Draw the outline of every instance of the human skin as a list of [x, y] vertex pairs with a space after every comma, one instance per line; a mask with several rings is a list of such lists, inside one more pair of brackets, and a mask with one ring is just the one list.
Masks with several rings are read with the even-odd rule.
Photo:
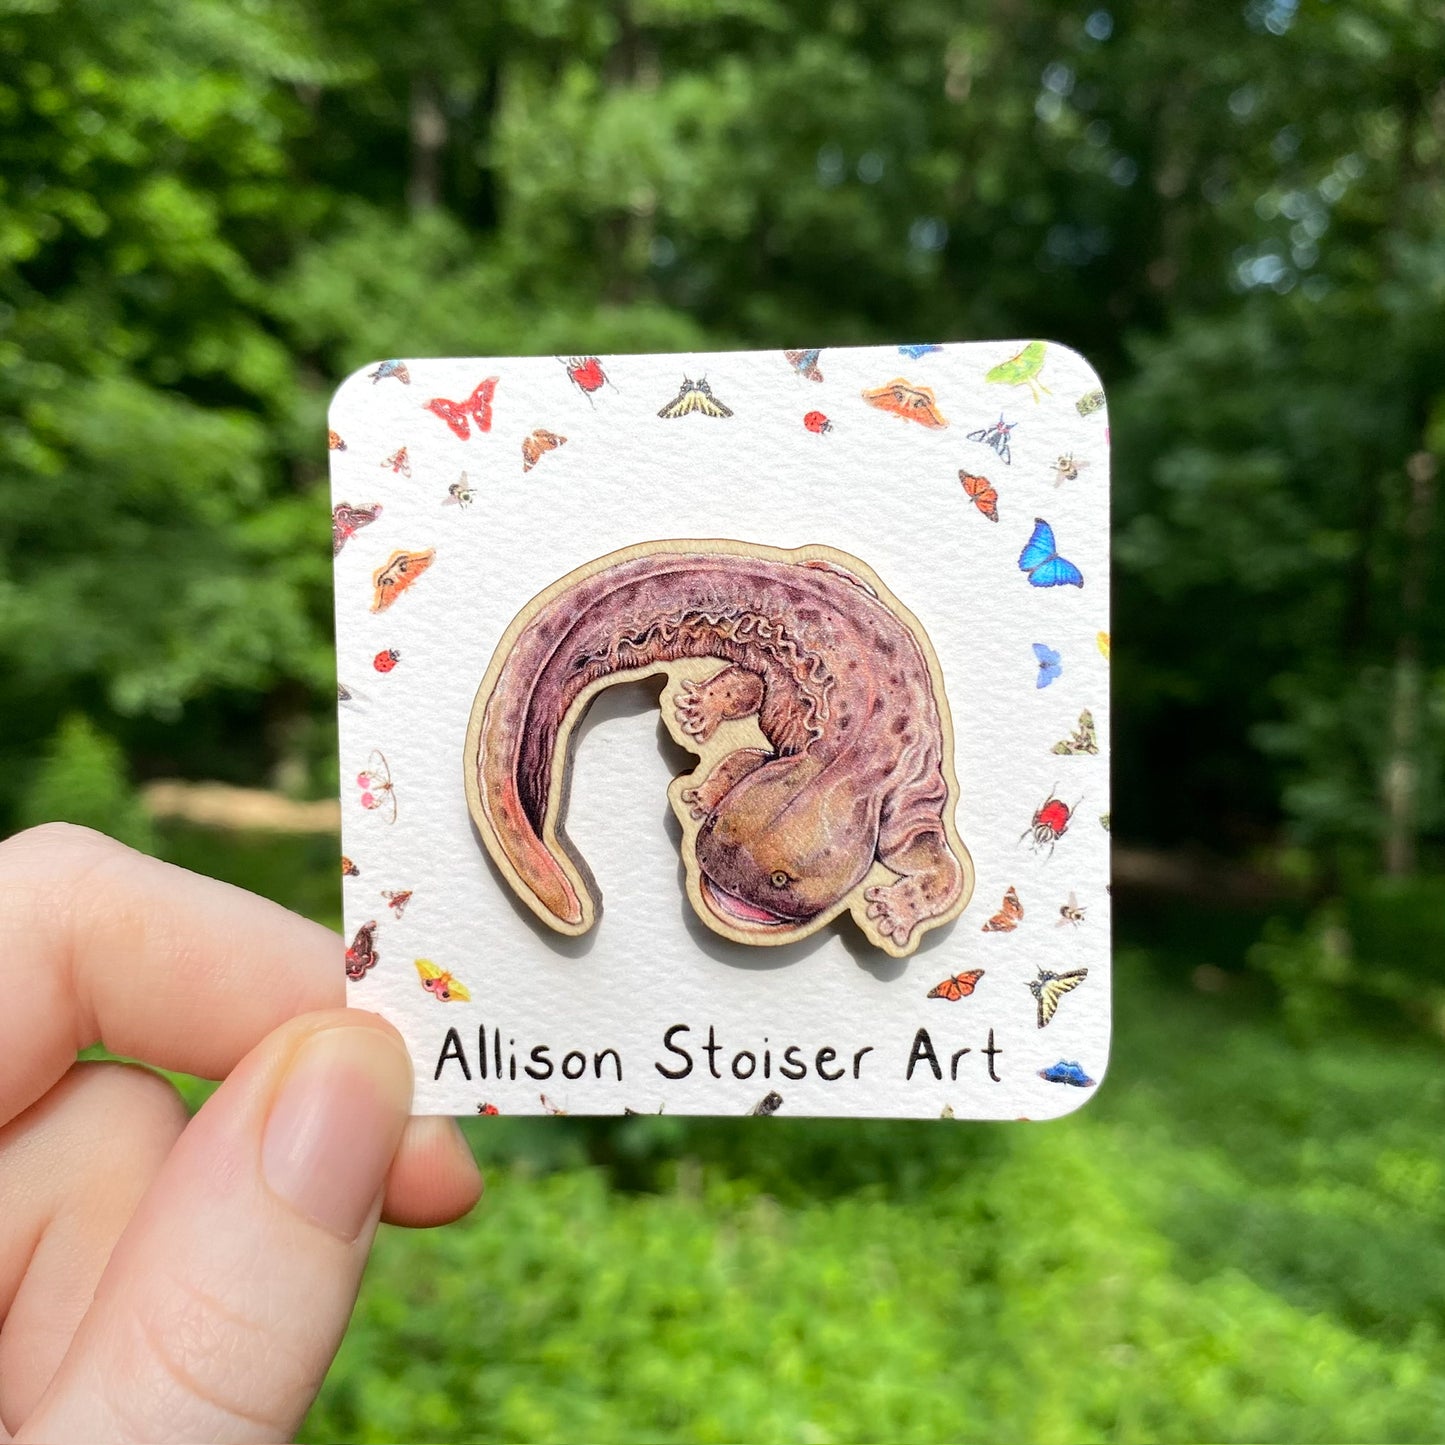
[[[925, 931], [955, 918], [967, 902], [973, 871], [952, 820], [958, 790], [951, 771], [951, 728], [938, 665], [921, 627], [862, 562], [828, 547], [782, 549], [713, 540], [640, 544], [590, 563], [537, 597], [508, 628], [474, 705], [466, 752], [468, 795], [483, 842], [520, 896], [549, 926], [570, 934], [590, 929], [596, 908], [579, 869], [560, 844], [557, 817], [570, 728], [598, 688], [651, 673], [669, 674], [662, 707], [674, 737], [703, 760], [697, 771], [671, 789], [695, 910], [713, 930], [742, 943], [777, 944], [807, 936], [847, 908], [874, 944], [898, 956], [913, 952]], [[725, 724], [754, 717], [768, 748], [731, 747], [719, 731]], [[674, 667], [709, 662], [699, 677], [671, 674]]]
[[[0, 1441], [273, 1441], [290, 1439], [319, 1388], [344, 1332], [379, 1218], [415, 1227], [441, 1224], [462, 1216], [479, 1198], [482, 1180], [454, 1120], [410, 1118], [412, 1070], [400, 1037], [376, 1015], [343, 1009], [343, 944], [335, 934], [258, 897], [146, 857], [90, 830], [49, 824], [0, 843], [0, 1259]], [[132, 1064], [76, 1063], [77, 1050], [102, 1040], [114, 1053], [225, 1082], [192, 1120], [162, 1076]]]

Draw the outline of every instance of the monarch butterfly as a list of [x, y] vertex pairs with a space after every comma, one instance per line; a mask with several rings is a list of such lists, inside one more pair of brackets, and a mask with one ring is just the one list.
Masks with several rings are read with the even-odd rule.
[[397, 919], [401, 918], [406, 907], [413, 895], [413, 890], [382, 890], [382, 896], [388, 903]]
[[410, 552], [402, 550], [395, 551], [383, 566], [374, 573], [374, 598], [370, 610], [375, 613], [385, 610], [430, 567], [435, 557], [435, 548], [422, 551]]
[[1052, 1020], [1063, 997], [1084, 982], [1088, 974], [1088, 969], [1081, 969], [1058, 974], [1039, 967], [1037, 979], [1028, 981], [1026, 985], [1037, 1000], [1037, 1027], [1042, 1029]]
[[873, 407], [919, 423], [931, 429], [942, 429], [949, 425], [939, 409], [935, 393], [927, 386], [915, 386], [900, 377], [884, 385], [861, 393], [864, 400]]
[[965, 492], [982, 515], [996, 524], [999, 520], [997, 508], [998, 495], [996, 490], [988, 479], [960, 470], [958, 474]]
[[357, 931], [345, 954], [345, 968], [347, 979], [358, 982], [377, 963], [379, 956], [375, 948], [375, 936], [378, 925], [374, 919], [363, 924]]
[[492, 420], [492, 400], [499, 378], [491, 377], [480, 382], [468, 398], [460, 403], [437, 397], [425, 404], [425, 408], [443, 420], [462, 441], [470, 438], [470, 420], [475, 422], [479, 432], [489, 432]]
[[1090, 710], [1086, 709], [1080, 713], [1078, 726], [1068, 739], [1061, 740], [1053, 745], [1051, 752], [1058, 755], [1097, 755], [1099, 751], [1095, 724]]
[[705, 378], [695, 382], [685, 377], [676, 398], [659, 410], [659, 417], [665, 419], [675, 419], [695, 413], [714, 418], [726, 418], [734, 416], [732, 410], [714, 396]]
[[415, 959], [415, 965], [423, 987], [439, 1001], [445, 1003], [456, 1001], [469, 1002], [471, 997], [468, 989], [454, 978], [450, 973], [441, 969], [428, 959]]
[[927, 997], [956, 1001], [972, 995], [978, 982], [984, 974], [984, 969], [966, 971], [946, 979], [928, 992]]
[[360, 802], [363, 807], [371, 811], [390, 810], [388, 821], [394, 823], [397, 815], [397, 806], [394, 788], [386, 759], [379, 750], [373, 750], [368, 761], [368, 767], [357, 775], [357, 785], [361, 789]]
[[1011, 433], [1017, 423], [1007, 423], [1001, 413], [997, 423], [969, 433], [967, 440], [980, 442], [992, 448], [1006, 465], [1011, 464], [1011, 454], [1010, 441]]
[[749, 1116], [769, 1116], [775, 1114], [783, 1104], [782, 1096], [777, 1091], [769, 1091], [749, 1112]]
[[824, 378], [818, 367], [818, 362], [821, 352], [819, 348], [804, 350], [785, 350], [783, 354], [799, 375], [815, 382], [822, 382]]
[[382, 513], [381, 504], [364, 504], [355, 508], [346, 502], [340, 502], [333, 509], [333, 556], [339, 555], [346, 542], [362, 527], [376, 521]]
[[567, 438], [544, 429], [535, 429], [521, 444], [523, 459], [523, 473], [530, 471], [545, 452], [555, 449], [566, 442]]
[[1009, 932], [1015, 929], [1024, 916], [1024, 911], [1015, 888], [1010, 886], [1005, 893], [1000, 910], [983, 925], [981, 931], [988, 932]]
[[1079, 567], [1059, 555], [1053, 530], [1045, 520], [1036, 517], [1034, 530], [1018, 559], [1018, 568], [1027, 574], [1031, 586], [1045, 588], [1067, 585], [1083, 587], [1084, 580]]

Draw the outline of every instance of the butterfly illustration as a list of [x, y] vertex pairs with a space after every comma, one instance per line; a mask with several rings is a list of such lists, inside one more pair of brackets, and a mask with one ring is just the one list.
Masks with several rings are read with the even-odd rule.
[[945, 1104], [939, 1115], [940, 1119], [952, 1119], [956, 1118], [954, 1109], [951, 1104]]
[[817, 348], [805, 350], [784, 350], [784, 356], [800, 376], [816, 382], [822, 382], [824, 378], [817, 365], [822, 350]]
[[537, 429], [522, 441], [523, 473], [531, 470], [545, 453], [566, 443], [567, 438], [544, 429]]
[[983, 924], [981, 931], [988, 932], [1012, 932], [1024, 916], [1024, 911], [1015, 888], [1011, 885], [1006, 891], [999, 911]]
[[490, 376], [479, 383], [468, 398], [458, 402], [436, 397], [425, 404], [425, 408], [441, 419], [460, 440], [468, 440], [471, 433], [470, 422], [475, 422], [479, 432], [490, 432], [492, 421], [492, 400], [499, 378]]
[[401, 918], [408, 903], [413, 895], [413, 890], [382, 890], [382, 896], [388, 903], [397, 919]]
[[463, 1002], [471, 1001], [469, 990], [448, 972], [443, 970], [430, 960], [418, 958], [414, 962], [423, 987], [439, 1001], [445, 1003], [456, 1001]]
[[333, 509], [333, 556], [339, 555], [346, 542], [362, 527], [376, 521], [382, 513], [381, 504], [364, 504], [355, 508], [346, 502], [340, 502]]
[[1085, 1073], [1079, 1063], [1062, 1060], [1038, 1072], [1038, 1076], [1048, 1082], [1065, 1084], [1077, 1087], [1093, 1087], [1096, 1082]]
[[383, 379], [394, 377], [404, 384], [409, 385], [411, 380], [408, 370], [404, 362], [399, 360], [384, 360], [368, 375], [374, 384]]
[[1042, 519], [1036, 518], [1034, 530], [1029, 541], [1021, 552], [1018, 563], [1019, 569], [1027, 574], [1030, 585], [1041, 588], [1067, 585], [1082, 587], [1085, 581], [1079, 568], [1058, 554], [1054, 533], [1050, 525]]
[[493, 1117], [497, 1116], [501, 1113], [497, 1107], [489, 1102], [478, 1103], [476, 1111], [478, 1115]]
[[995, 523], [999, 520], [997, 508], [998, 495], [996, 490], [986, 478], [970, 474], [961, 469], [958, 474], [965, 493], [984, 517]]
[[347, 447], [345, 442], [338, 432], [333, 429], [328, 429], [328, 450], [346, 451]]
[[565, 366], [569, 379], [591, 400], [592, 394], [600, 390], [603, 385], [612, 385], [597, 356], [574, 357], [568, 358], [556, 358]]
[[544, 1093], [539, 1093], [539, 1099], [546, 1114], [550, 1116], [566, 1116], [568, 1111], [548, 1098]]
[[374, 919], [363, 924], [357, 931], [345, 954], [345, 969], [347, 978], [352, 981], [358, 981], [377, 964], [379, 956], [375, 948], [375, 937], [378, 924]]
[[1061, 740], [1053, 745], [1051, 752], [1060, 755], [1097, 755], [1099, 751], [1095, 726], [1091, 711], [1085, 708], [1080, 714], [1078, 726], [1068, 739]]
[[1051, 684], [1061, 673], [1061, 653], [1040, 643], [1032, 644], [1038, 667], [1036, 682], [1036, 689], [1041, 689]]
[[1038, 968], [1038, 979], [1027, 981], [1027, 986], [1037, 1001], [1037, 1027], [1041, 1029], [1048, 1025], [1053, 1018], [1063, 997], [1083, 983], [1089, 974], [1086, 968], [1058, 974], [1050, 970]]
[[1110, 661], [1111, 651], [1111, 637], [1109, 632], [1099, 631], [1096, 636], [1096, 645], [1106, 662]]
[[1031, 825], [1020, 836], [1020, 841], [1032, 836], [1035, 851], [1047, 845], [1051, 854], [1057, 841], [1067, 830], [1075, 808], [1065, 804], [1051, 791], [1045, 803], [1035, 811]]
[[783, 1101], [782, 1096], [775, 1091], [769, 1091], [749, 1112], [749, 1116], [769, 1116], [774, 1114], [781, 1108]]
[[978, 982], [984, 976], [984, 970], [976, 969], [963, 972], [944, 980], [928, 992], [927, 998], [939, 998], [949, 1001], [958, 1001], [973, 994]]
[[1067, 925], [1080, 926], [1085, 920], [1086, 909], [1078, 904], [1076, 894], [1070, 890], [1067, 901], [1059, 907], [1060, 916], [1055, 926], [1061, 927]]
[[935, 393], [928, 387], [915, 385], [901, 378], [896, 378], [887, 384], [861, 393], [864, 400], [871, 406], [898, 416], [903, 419], [914, 421], [930, 429], [943, 429], [949, 424], [939, 409]]
[[364, 808], [389, 814], [386, 821], [394, 823], [397, 815], [397, 802], [388, 764], [383, 754], [377, 749], [371, 753], [366, 769], [357, 774], [356, 784], [361, 790], [359, 801]]
[[897, 346], [900, 354], [912, 360], [918, 360], [926, 355], [942, 351], [942, 346], [937, 344], [908, 344]]
[[833, 430], [833, 425], [824, 413], [814, 410], [805, 414], [803, 421], [805, 428], [816, 434], [823, 434]]
[[714, 418], [725, 418], [733, 416], [732, 410], [715, 398], [705, 378], [695, 382], [689, 378], [684, 378], [677, 397], [660, 409], [657, 416], [664, 419], [676, 419], [695, 413]]
[[435, 549], [412, 552], [398, 550], [373, 574], [374, 596], [370, 611], [376, 613], [385, 610], [430, 567], [435, 557]]
[[349, 856], [342, 855], [341, 860], [341, 871], [343, 876], [360, 876], [360, 870]]
[[470, 507], [476, 496], [476, 490], [469, 484], [467, 473], [463, 470], [458, 480], [449, 486], [447, 497], [443, 499], [442, 505], [457, 505], [465, 509]]
[[1055, 486], [1061, 486], [1067, 480], [1075, 480], [1087, 463], [1079, 461], [1070, 453], [1059, 455], [1053, 465], [1055, 477]]
[[390, 467], [394, 474], [402, 474], [408, 478], [412, 476], [407, 447], [403, 446], [379, 464], [383, 467]]
[[[626, 1116], [640, 1117], [653, 1111], [642, 1111], [636, 1110], [628, 1106], [624, 1106], [623, 1113]], [[660, 1105], [658, 1110], [654, 1112], [660, 1116], [664, 1111], [664, 1105]]]
[[1105, 397], [1102, 389], [1094, 389], [1080, 397], [1076, 402], [1076, 410], [1081, 417], [1090, 415], [1102, 409], [1105, 404]]
[[1099, 822], [1106, 832], [1111, 832], [1111, 813], [1106, 813], [1099, 816]]
[[338, 704], [345, 704], [360, 700], [351, 688], [344, 684], [338, 681], [337, 688]]
[[992, 448], [1006, 465], [1011, 465], [1010, 436], [1017, 423], [1006, 422], [1001, 413], [998, 422], [969, 433], [966, 439], [982, 443]]

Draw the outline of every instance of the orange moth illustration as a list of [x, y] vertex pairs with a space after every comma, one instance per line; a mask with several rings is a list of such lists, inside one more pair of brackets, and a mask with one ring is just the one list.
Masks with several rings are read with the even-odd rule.
[[790, 550], [726, 540], [644, 542], [589, 562], [548, 587], [522, 609], [502, 636], [473, 704], [465, 745], [465, 779], [470, 810], [488, 854], [518, 897], [550, 928], [574, 936], [592, 929], [599, 908], [585, 863], [571, 852], [561, 831], [570, 735], [597, 693], [619, 683], [660, 675], [662, 718], [673, 739], [700, 759], [696, 770], [672, 781], [668, 798], [681, 826], [687, 893], [698, 916], [718, 934], [742, 944], [777, 945], [807, 937], [847, 911], [872, 944], [895, 957], [913, 953], [925, 932], [959, 916], [973, 891], [973, 866], [956, 829], [952, 723], [938, 660], [923, 628], [864, 562], [822, 544]]

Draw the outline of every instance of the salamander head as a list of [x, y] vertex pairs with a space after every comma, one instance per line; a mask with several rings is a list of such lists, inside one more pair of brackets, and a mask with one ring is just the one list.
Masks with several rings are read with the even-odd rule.
[[750, 933], [780, 933], [798, 929], [833, 906], [860, 881], [874, 860], [876, 819], [869, 830], [866, 806], [860, 810], [843, 789], [825, 787], [821, 779], [808, 780], [802, 758], [775, 759], [743, 778], [725, 795], [700, 828], [695, 843], [703, 898], [710, 910], [732, 930]]

